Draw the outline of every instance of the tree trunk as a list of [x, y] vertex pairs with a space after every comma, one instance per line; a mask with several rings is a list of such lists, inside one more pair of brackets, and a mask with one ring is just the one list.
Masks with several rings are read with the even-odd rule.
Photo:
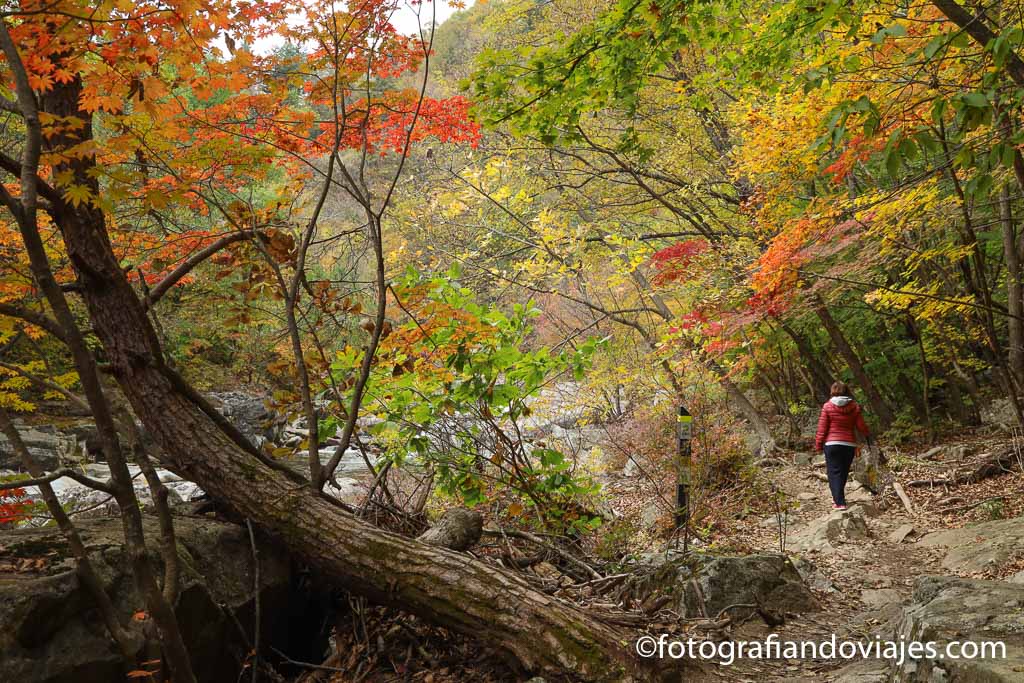
[[893, 415], [890, 409], [866, 372], [861, 361], [846, 339], [841, 329], [829, 312], [823, 300], [815, 295], [814, 309], [836, 348], [853, 374], [858, 384], [867, 397], [869, 404], [879, 423], [880, 431], [885, 431], [892, 424]]
[[225, 430], [222, 417], [207, 412], [194, 398], [194, 392], [165, 364], [162, 351], [144, 309], [113, 254], [102, 212], [56, 200], [51, 210], [60, 229], [95, 332], [105, 350], [110, 370], [135, 412], [162, 451], [167, 467], [200, 485], [210, 496], [241, 517], [251, 519], [300, 558], [349, 590], [381, 604], [403, 609], [477, 640], [503, 654], [529, 672], [559, 679], [606, 681], [658, 679], [652, 663], [636, 659], [628, 633], [598, 621], [575, 606], [543, 594], [524, 579], [463, 554], [425, 544], [371, 526], [343, 510], [337, 502], [277, 470]]
[[1022, 288], [1021, 265], [1017, 245], [1016, 232], [1011, 208], [1008, 188], [1004, 185], [1000, 192], [999, 200], [1001, 229], [1005, 262], [1007, 271], [1008, 348], [1008, 359], [1010, 370], [1014, 375], [1019, 386], [1024, 386], [1024, 301]]
[[806, 338], [805, 338], [784, 321], [778, 320], [780, 327], [793, 341], [797, 348], [803, 363], [807, 368], [814, 380], [814, 397], [823, 403], [829, 399], [831, 381], [829, 371], [814, 352]]
[[110, 253], [102, 227], [86, 228], [73, 219], [62, 223], [69, 253], [84, 285], [82, 289], [94, 328], [106, 349], [114, 375], [137, 414], [165, 454], [169, 467], [197, 484], [240, 516], [252, 519], [301, 558], [350, 590], [381, 604], [395, 606], [479, 640], [513, 658], [532, 673], [557, 676], [570, 672], [585, 680], [627, 680], [638, 673], [625, 634], [596, 621], [577, 608], [543, 594], [522, 579], [461, 554], [431, 546], [372, 527], [306, 487], [299, 486], [239, 447], [177, 387], [167, 371], [140, 303]]

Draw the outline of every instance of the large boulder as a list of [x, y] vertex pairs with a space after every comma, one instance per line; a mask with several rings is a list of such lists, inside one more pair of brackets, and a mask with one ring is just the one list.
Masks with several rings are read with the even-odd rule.
[[943, 546], [951, 549], [943, 560], [942, 566], [949, 571], [960, 573], [978, 573], [998, 568], [1011, 559], [1024, 548], [1024, 517], [985, 522], [957, 529], [950, 529], [927, 534], [917, 542], [922, 546]]
[[[945, 643], [953, 642], [978, 644], [999, 641], [1005, 644], [1005, 657], [971, 659], [944, 657], [917, 660], [909, 659], [897, 667], [891, 680], [918, 683], [1018, 683], [1024, 679], [1024, 586], [998, 581], [976, 580], [953, 577], [924, 576], [916, 581], [911, 605], [905, 607], [897, 627], [898, 635], [907, 641], [934, 642], [938, 644], [940, 654], [944, 654]], [[956, 654], [970, 654], [965, 650], [957, 650]]]
[[[0, 680], [24, 683], [104, 683], [125, 680], [125, 673], [138, 665], [122, 661], [97, 613], [92, 596], [80, 583], [64, 537], [53, 528], [5, 531], [0, 536]], [[176, 521], [181, 562], [181, 590], [175, 609], [199, 681], [211, 683], [236, 680], [254, 634], [254, 559], [246, 528], [201, 518], [178, 517]], [[144, 603], [135, 589], [124, 547], [119, 518], [81, 520], [78, 525], [94, 564], [124, 624], [133, 634], [139, 661], [150, 659], [159, 646], [153, 642]], [[317, 640], [311, 633], [301, 633], [305, 620], [292, 620], [295, 611], [307, 605], [299, 592], [294, 590], [289, 558], [268, 540], [258, 539], [260, 570], [261, 631], [265, 642], [296, 653], [292, 643]], [[146, 537], [155, 545], [159, 536], [156, 520], [145, 516]], [[155, 561], [160, 562], [154, 547], [149, 550]]]
[[817, 610], [817, 602], [794, 565], [786, 555], [767, 553], [742, 556], [694, 556], [674, 558], [639, 569], [629, 588], [630, 598], [648, 604], [663, 602], [666, 596], [677, 613], [687, 618], [702, 617], [715, 618], [724, 610], [732, 617], [744, 617], [759, 608], [782, 615]]
[[[16, 421], [15, 426], [32, 457], [46, 470], [58, 469], [66, 460], [77, 453], [77, 441], [74, 435], [65, 434], [51, 426], [30, 426]], [[4, 435], [0, 434], [0, 470], [23, 471], [23, 465], [20, 457], [14, 451], [12, 446]]]
[[258, 448], [267, 442], [275, 443], [280, 440], [284, 426], [281, 418], [268, 408], [264, 397], [236, 391], [214, 392], [206, 395], [224, 417], [230, 422]]
[[[109, 494], [89, 487], [69, 477], [62, 477], [51, 482], [52, 489], [65, 510], [75, 514], [76, 519], [91, 517], [101, 517], [119, 514], [118, 506]], [[167, 470], [156, 469], [158, 477], [169, 491], [168, 502], [173, 507], [202, 498], [206, 494], [195, 483], [186, 481], [179, 476]], [[153, 500], [147, 481], [137, 466], [129, 465], [129, 472], [132, 477], [137, 500], [143, 508], [152, 508]], [[91, 478], [107, 483], [112, 479], [109, 466], [101, 463], [80, 466], [81, 472]], [[42, 501], [38, 487], [26, 487], [26, 493], [31, 500]], [[42, 525], [48, 521], [47, 517], [40, 516], [29, 520], [26, 525]]]

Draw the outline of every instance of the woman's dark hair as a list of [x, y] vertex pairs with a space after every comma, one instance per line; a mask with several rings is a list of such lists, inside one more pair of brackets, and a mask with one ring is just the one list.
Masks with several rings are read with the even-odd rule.
[[837, 396], [850, 396], [850, 391], [849, 387], [846, 383], [837, 381], [831, 385], [830, 392], [830, 396], [834, 397]]

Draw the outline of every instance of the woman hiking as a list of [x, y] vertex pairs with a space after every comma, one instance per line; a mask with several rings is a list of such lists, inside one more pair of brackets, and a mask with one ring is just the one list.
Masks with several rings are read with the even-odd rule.
[[830, 489], [833, 501], [833, 510], [846, 510], [845, 488], [853, 460], [856, 454], [858, 432], [870, 441], [871, 436], [862, 414], [861, 407], [853, 400], [848, 384], [841, 382], [836, 382], [831, 385], [830, 393], [831, 397], [822, 407], [819, 419], [815, 443], [815, 450], [824, 452]]

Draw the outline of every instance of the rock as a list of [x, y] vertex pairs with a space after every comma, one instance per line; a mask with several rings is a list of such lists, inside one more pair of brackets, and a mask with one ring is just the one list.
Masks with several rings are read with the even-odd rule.
[[811, 589], [823, 592], [836, 592], [835, 586], [831, 580], [821, 572], [815, 564], [805, 558], [797, 557], [792, 559], [792, 563], [799, 573], [803, 580]]
[[1020, 571], [1013, 575], [1006, 580], [1011, 583], [1024, 585], [1024, 571]]
[[345, 477], [336, 477], [334, 481], [328, 481], [325, 486], [324, 492], [333, 497], [348, 502], [354, 502], [364, 491], [364, 485], [357, 479]]
[[[800, 575], [787, 556], [776, 554], [759, 554], [739, 557], [723, 557], [714, 559], [701, 568], [695, 581], [690, 581], [682, 586], [683, 592], [680, 611], [691, 617], [701, 614], [701, 606], [708, 616], [714, 617], [724, 608], [738, 604], [759, 604], [765, 609], [780, 613], [800, 613], [817, 609], [816, 601]], [[752, 612], [748, 607], [729, 612], [735, 617]], [[699, 594], [694, 585], [699, 586]]]
[[945, 447], [943, 446], [937, 446], [930, 449], [921, 456], [923, 459], [930, 460], [936, 460], [940, 459]]
[[631, 478], [639, 475], [639, 467], [636, 462], [632, 457], [629, 457], [624, 466], [622, 472], [622, 477]]
[[[69, 458], [77, 459], [77, 441], [75, 437], [61, 432], [50, 426], [29, 426], [19, 422], [14, 423], [30, 454], [45, 470], [59, 469]], [[25, 471], [20, 458], [14, 451], [6, 437], [0, 434], [0, 469], [8, 469], [16, 471]]]
[[[372, 464], [376, 462], [375, 456], [367, 452], [365, 461], [361, 451], [353, 447], [349, 447], [339, 460], [335, 473], [338, 475], [358, 473], [367, 473], [366, 459]], [[291, 464], [304, 474], [308, 473], [308, 466], [309, 450], [298, 453], [296, 458], [292, 459]], [[318, 453], [321, 464], [327, 464], [332, 457], [336, 454], [339, 447], [330, 445], [321, 445], [318, 449]]]
[[997, 641], [1005, 643], [1005, 658], [956, 659], [952, 658], [909, 659], [895, 671], [894, 680], [916, 683], [932, 683], [950, 681], [997, 683], [1016, 683], [1022, 680], [1024, 663], [1024, 587], [998, 581], [974, 580], [955, 577], [926, 576], [918, 579], [915, 585], [911, 604], [904, 608], [897, 627], [898, 635], [908, 641], [937, 642], [941, 654], [945, 643], [952, 641], [976, 644]]
[[881, 608], [893, 603], [898, 603], [902, 601], [902, 597], [897, 589], [887, 588], [869, 589], [861, 591], [861, 599], [864, 604], [872, 608]]
[[[11, 530], [0, 534], [0, 680], [39, 683], [106, 683], [125, 680], [126, 670], [99, 617], [91, 595], [80, 584], [64, 538], [52, 528]], [[180, 517], [175, 520], [181, 558], [181, 591], [175, 610], [200, 683], [217, 683], [236, 680], [249, 648], [239, 632], [239, 627], [251, 637], [254, 620], [252, 552], [246, 528], [205, 519]], [[311, 606], [308, 598], [292, 588], [292, 575], [289, 558], [267, 540], [259, 540], [261, 623], [265, 646], [289, 649], [296, 659], [313, 656], [313, 650], [326, 644], [323, 640], [299, 651], [291, 644], [316, 637], [295, 615]], [[120, 519], [79, 520], [79, 528], [96, 569], [143, 659], [151, 652], [159, 652], [159, 643], [147, 642], [147, 620], [132, 617], [146, 606], [136, 591], [123, 545]], [[157, 521], [148, 515], [143, 518], [152, 556], [159, 568]]]
[[837, 546], [854, 541], [866, 540], [870, 536], [863, 509], [858, 505], [841, 511], [834, 511], [830, 514], [812, 521], [808, 525], [794, 533], [790, 541], [790, 548], [799, 551], [819, 552], [827, 554], [837, 552]]
[[968, 447], [963, 445], [959, 445], [950, 449], [949, 454], [953, 460], [957, 462], [961, 462], [967, 457], [970, 452]]
[[229, 421], [258, 448], [266, 442], [276, 443], [280, 440], [283, 426], [278, 418], [267, 406], [266, 398], [259, 396], [236, 391], [208, 393], [207, 396], [224, 417]]
[[460, 508], [451, 508], [444, 513], [438, 523], [419, 536], [418, 540], [428, 544], [440, 546], [459, 551], [467, 550], [478, 542], [482, 533], [483, 519], [481, 513]]
[[947, 570], [960, 573], [974, 573], [996, 568], [1011, 559], [1024, 545], [1024, 517], [985, 522], [961, 528], [929, 533], [917, 542], [925, 546], [945, 546], [951, 549], [942, 562], [942, 566]]
[[[108, 516], [118, 514], [117, 504], [108, 494], [88, 487], [68, 477], [63, 477], [50, 483], [58, 499], [67, 511], [77, 513], [75, 518]], [[168, 502], [172, 508], [201, 498], [206, 494], [196, 483], [186, 481], [170, 471], [158, 469], [156, 474], [169, 490]], [[147, 482], [136, 465], [129, 465], [129, 473], [132, 477], [136, 496], [142, 508], [153, 507], [153, 499]], [[111, 482], [110, 468], [105, 464], [95, 463], [79, 468], [83, 473], [91, 478], [104, 482]], [[27, 487], [26, 492], [31, 500], [41, 500], [38, 487]], [[29, 520], [28, 525], [40, 525], [48, 520], [43, 516], [36, 520]]]
[[798, 466], [803, 466], [810, 465], [814, 458], [814, 454], [809, 452], [798, 452], [794, 454], [793, 463]]
[[916, 533], [914, 526], [910, 524], [905, 524], [900, 526], [888, 535], [888, 542], [895, 544], [900, 544], [910, 536]]
[[797, 500], [804, 502], [808, 502], [816, 499], [820, 497], [818, 494], [811, 492], [802, 492], [797, 495]]
[[[631, 596], [639, 602], [649, 602], [659, 596], [668, 595], [675, 610], [685, 618], [705, 616], [713, 618], [725, 608], [735, 605], [759, 604], [767, 610], [781, 614], [807, 612], [818, 608], [817, 602], [791, 561], [783, 554], [765, 554], [729, 557], [695, 556], [673, 559], [639, 570], [630, 590]], [[751, 607], [730, 609], [728, 613], [737, 619], [754, 611]]]
[[848, 492], [846, 495], [846, 502], [851, 505], [862, 503], [871, 503], [874, 499], [871, 493], [862, 487], [856, 487]]
[[641, 523], [643, 528], [648, 529], [655, 526], [662, 516], [662, 510], [660, 504], [656, 501], [646, 505], [641, 512]]

